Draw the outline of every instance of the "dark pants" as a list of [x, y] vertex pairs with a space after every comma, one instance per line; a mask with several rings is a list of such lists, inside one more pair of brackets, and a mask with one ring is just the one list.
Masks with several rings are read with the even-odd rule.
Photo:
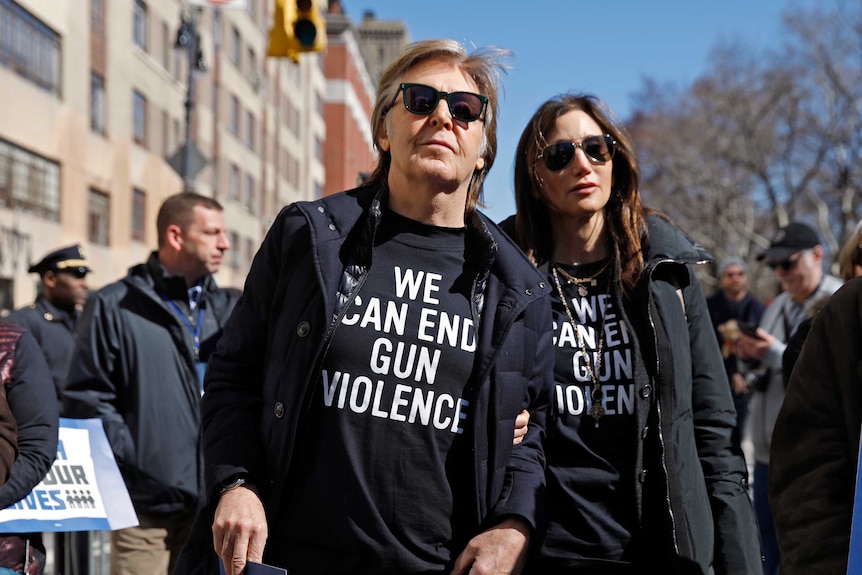
[[778, 575], [780, 564], [780, 554], [771, 511], [768, 499], [768, 464], [755, 461], [754, 470], [753, 502], [761, 536], [761, 543], [764, 556], [763, 571], [764, 575]]

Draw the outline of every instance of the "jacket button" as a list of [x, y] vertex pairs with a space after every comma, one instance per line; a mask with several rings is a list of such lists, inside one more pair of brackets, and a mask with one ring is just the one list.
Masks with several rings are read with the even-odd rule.
[[526, 295], [531, 296], [532, 294], [532, 290], [530, 289], [526, 289], [525, 292]]
[[297, 327], [296, 332], [299, 337], [305, 337], [309, 334], [310, 330], [310, 325], [308, 321], [301, 321]]
[[323, 206], [318, 206], [317, 209], [320, 213], [324, 213], [325, 209]]
[[335, 225], [330, 223], [328, 226], [328, 227], [331, 231], [335, 231], [336, 230], [336, 226]]
[[642, 431], [641, 434], [642, 439], [646, 439], [647, 438], [649, 429], [647, 425]]
[[277, 402], [274, 407], [274, 413], [276, 418], [282, 418], [284, 414], [284, 404], [281, 402]]
[[646, 399], [650, 397], [651, 393], [651, 386], [647, 384], [640, 391], [640, 396], [644, 399]]
[[638, 478], [639, 482], [641, 483], [645, 483], [647, 475], [647, 470], [645, 469], [639, 473]]
[[546, 285], [544, 281], [541, 281], [539, 284], [540, 288], [544, 289]]

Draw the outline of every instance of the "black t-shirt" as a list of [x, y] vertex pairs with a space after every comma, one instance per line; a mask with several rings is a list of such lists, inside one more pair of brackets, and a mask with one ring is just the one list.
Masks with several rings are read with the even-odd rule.
[[[575, 325], [570, 319], [562, 303], [553, 274], [549, 272], [549, 280], [554, 287], [553, 307], [556, 353], [553, 410], [546, 446], [548, 484], [552, 500], [552, 519], [540, 553], [545, 562], [555, 559], [597, 558], [611, 560], [627, 560], [626, 549], [636, 530], [636, 513], [633, 480], [636, 450], [634, 373], [635, 365], [633, 336], [609, 290], [608, 268], [596, 278], [595, 285], [587, 286], [587, 295], [580, 296], [578, 286], [567, 281], [564, 274], [557, 275]], [[578, 339], [579, 331], [600, 385], [604, 415], [597, 420], [591, 416], [593, 384]], [[578, 266], [562, 266], [563, 270], [573, 277], [589, 277], [607, 264], [607, 260]], [[595, 371], [595, 358], [601, 340], [601, 366]]]
[[291, 572], [336, 574], [357, 573], [443, 573], [461, 550], [455, 526], [464, 507], [457, 504], [468, 483], [469, 466], [462, 438], [472, 412], [464, 393], [473, 365], [476, 337], [468, 296], [475, 274], [464, 268], [465, 230], [428, 226], [386, 211], [380, 226], [372, 255], [372, 265], [361, 288], [335, 330], [323, 364], [309, 422], [303, 425], [304, 440], [295, 473], [290, 542]]

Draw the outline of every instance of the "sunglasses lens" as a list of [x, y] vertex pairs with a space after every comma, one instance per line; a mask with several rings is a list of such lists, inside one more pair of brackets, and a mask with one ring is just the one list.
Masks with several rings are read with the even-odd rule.
[[409, 112], [419, 115], [429, 115], [435, 110], [441, 97], [446, 96], [451, 116], [457, 121], [471, 122], [480, 118], [484, 109], [486, 99], [476, 94], [468, 92], [457, 92], [451, 93], [441, 92], [430, 86], [416, 84], [402, 85], [404, 106]]
[[602, 136], [593, 136], [585, 138], [581, 144], [582, 149], [589, 159], [595, 162], [602, 163], [609, 161], [614, 153], [608, 148], [613, 146], [613, 140]]
[[541, 156], [546, 167], [552, 171], [558, 171], [563, 169], [570, 163], [573, 158], [576, 147], [574, 143], [570, 142], [559, 142], [546, 147], [542, 152]]
[[779, 268], [784, 271], [789, 271], [795, 268], [798, 260], [798, 258], [793, 260], [772, 261], [767, 264], [770, 269], [775, 270]]
[[613, 157], [615, 150], [615, 142], [610, 135], [586, 137], [581, 143], [567, 142], [558, 142], [547, 147], [542, 151], [541, 156], [547, 168], [552, 171], [558, 171], [568, 166], [574, 157], [576, 148], [581, 148], [591, 164], [604, 164]]
[[478, 95], [467, 92], [456, 92], [449, 95], [448, 102], [451, 114], [453, 118], [460, 121], [469, 122], [476, 120], [481, 116], [484, 107], [484, 103]]
[[439, 92], [429, 86], [417, 85], [410, 85], [403, 89], [405, 108], [412, 113], [420, 115], [428, 115], [435, 109], [439, 96]]

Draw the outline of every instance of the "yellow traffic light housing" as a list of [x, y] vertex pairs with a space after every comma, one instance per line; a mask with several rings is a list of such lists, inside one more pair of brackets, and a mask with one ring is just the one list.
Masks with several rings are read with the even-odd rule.
[[318, 0], [293, 0], [295, 4], [295, 14], [293, 22], [293, 37], [295, 41], [295, 48], [300, 52], [319, 52], [324, 50], [326, 46], [326, 29], [325, 22], [320, 13]]
[[267, 55], [271, 57], [283, 58], [286, 57], [291, 58], [294, 62], [298, 62], [299, 56], [299, 52], [296, 47], [296, 42], [293, 36], [293, 22], [295, 19], [295, 0], [275, 0], [275, 6], [273, 22], [273, 26], [269, 32], [269, 41]]

